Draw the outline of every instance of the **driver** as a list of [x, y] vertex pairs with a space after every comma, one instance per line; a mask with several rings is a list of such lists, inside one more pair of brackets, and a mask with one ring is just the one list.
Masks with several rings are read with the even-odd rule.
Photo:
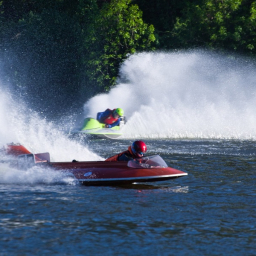
[[123, 109], [119, 108], [117, 108], [112, 110], [108, 109], [107, 109], [103, 112], [98, 112], [97, 115], [97, 120], [101, 123], [105, 124], [105, 127], [108, 128], [112, 128], [112, 127], [120, 125], [120, 117], [125, 115]]
[[128, 150], [125, 151], [108, 158], [104, 161], [112, 161], [110, 162], [119, 161], [128, 161], [133, 159], [142, 158], [146, 152], [147, 151], [147, 147], [145, 143], [142, 141], [134, 141], [131, 146], [128, 147]]

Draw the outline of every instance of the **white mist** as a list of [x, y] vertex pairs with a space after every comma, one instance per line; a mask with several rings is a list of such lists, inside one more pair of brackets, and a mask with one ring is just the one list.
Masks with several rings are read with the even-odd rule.
[[74, 159], [82, 161], [92, 160], [100, 160], [102, 158], [80, 143], [69, 138], [67, 134], [60, 130], [56, 125], [41, 118], [27, 106], [30, 104], [23, 105], [14, 101], [10, 94], [5, 91], [1, 90], [0, 99], [0, 148], [5, 146], [8, 143], [20, 143], [33, 153], [38, 153], [49, 152], [52, 161], [71, 161]]
[[120, 70], [121, 79], [129, 82], [119, 84], [108, 93], [95, 96], [84, 105], [85, 116], [95, 117], [97, 112], [110, 108], [122, 107], [128, 120], [124, 130], [123, 138], [211, 138], [234, 139], [256, 139], [256, 117], [255, 113], [256, 105], [256, 66], [247, 62], [241, 58], [232, 59], [221, 55], [197, 51], [175, 53], [143, 53], [131, 56], [125, 61]]

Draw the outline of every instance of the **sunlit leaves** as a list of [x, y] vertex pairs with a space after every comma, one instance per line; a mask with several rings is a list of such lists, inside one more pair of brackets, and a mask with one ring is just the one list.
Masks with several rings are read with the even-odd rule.
[[128, 54], [132, 54], [138, 51], [151, 49], [151, 43], [155, 41], [153, 24], [150, 26], [143, 22], [142, 13], [137, 5], [131, 4], [131, 0], [112, 0], [109, 4], [105, 4], [102, 8], [99, 14], [95, 19], [95, 22], [91, 28], [91, 43], [87, 38], [86, 45], [91, 49], [95, 49], [90, 54], [87, 67], [90, 72], [92, 80], [96, 80], [99, 84], [107, 90], [113, 85], [115, 84], [120, 64], [127, 58]]
[[[186, 45], [191, 47], [196, 46], [204, 46], [219, 49], [226, 49], [236, 51], [243, 53], [256, 53], [254, 46], [256, 42], [256, 1], [240, 0], [208, 0], [206, 1], [201, 1], [201, 4], [191, 2], [186, 6], [187, 10], [186, 15], [177, 18], [175, 26], [174, 25], [173, 35], [181, 45]], [[190, 42], [187, 45], [186, 42]]]

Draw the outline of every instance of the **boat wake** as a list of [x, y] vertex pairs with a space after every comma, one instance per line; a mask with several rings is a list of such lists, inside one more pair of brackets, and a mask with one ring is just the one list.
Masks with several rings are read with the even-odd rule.
[[57, 172], [50, 169], [43, 168], [41, 167], [35, 166], [27, 170], [20, 170], [10, 167], [8, 164], [0, 163], [0, 184], [27, 184], [31, 185], [36, 184], [45, 184], [50, 185], [54, 184], [67, 185], [78, 185], [79, 183], [74, 177], [69, 174], [61, 172]]
[[255, 128], [256, 124], [256, 117], [255, 113], [256, 103], [255, 64], [239, 57], [235, 58], [207, 52], [190, 51], [177, 53], [143, 53], [131, 56], [122, 66], [120, 70], [120, 83], [108, 93], [97, 95], [84, 104], [85, 116], [96, 116], [96, 112], [111, 108], [122, 107], [128, 120], [123, 131], [123, 138], [192, 138], [215, 139], [235, 139], [256, 140]]

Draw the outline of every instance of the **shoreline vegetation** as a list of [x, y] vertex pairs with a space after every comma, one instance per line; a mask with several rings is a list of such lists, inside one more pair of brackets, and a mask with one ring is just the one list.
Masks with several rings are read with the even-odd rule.
[[10, 86], [12, 91], [22, 100], [30, 103], [32, 109], [54, 116], [58, 113], [63, 114], [62, 109], [79, 108], [85, 101], [97, 94], [109, 91], [116, 83], [120, 66], [130, 55], [144, 51], [173, 51], [196, 48], [209, 49], [215, 51], [226, 51], [232, 54], [239, 54], [255, 58], [256, 32], [256, 1], [236, 0], [219, 1], [213, 0], [199, 0], [195, 1], [183, 0], [165, 1], [145, 0], [14, 0], [0, 0], [0, 44], [1, 82]]

